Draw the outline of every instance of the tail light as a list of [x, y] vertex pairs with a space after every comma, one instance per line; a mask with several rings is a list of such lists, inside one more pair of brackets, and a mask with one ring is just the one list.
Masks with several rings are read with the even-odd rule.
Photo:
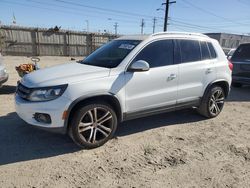
[[228, 64], [231, 71], [233, 70], [233, 64], [229, 59]]

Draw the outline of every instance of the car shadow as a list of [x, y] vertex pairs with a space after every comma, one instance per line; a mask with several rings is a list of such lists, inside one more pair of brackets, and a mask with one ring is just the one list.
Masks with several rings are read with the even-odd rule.
[[250, 101], [250, 86], [244, 86], [239, 88], [233, 87], [231, 87], [231, 90], [229, 95], [227, 99], [227, 101], [232, 102], [246, 102]]
[[124, 122], [119, 126], [116, 132], [116, 137], [123, 136], [133, 134], [144, 131], [161, 127], [163, 127], [181, 124], [185, 123], [189, 123], [201, 121], [206, 119], [204, 117], [197, 114], [196, 110], [192, 109], [186, 109], [184, 110], [183, 110], [171, 112], [155, 115], [137, 119]]
[[15, 93], [16, 90], [16, 86], [7, 85], [3, 85], [0, 89], [0, 95], [3, 94], [11, 94]]
[[[46, 158], [65, 154], [70, 153], [76, 152], [80, 150], [67, 135], [56, 134], [37, 129], [29, 125], [19, 118], [16, 113], [12, 112], [12, 113], [0, 117], [0, 165], [2, 165], [24, 161], [29, 161], [29, 160]], [[195, 122], [200, 121], [205, 119], [201, 116], [197, 115], [195, 111], [191, 109], [162, 114], [128, 121], [121, 124], [118, 128], [115, 136], [120, 137], [137, 133], [148, 130], [166, 126], [180, 124], [190, 122]]]
[[80, 150], [67, 135], [63, 135], [51, 133], [37, 129], [29, 125], [19, 118], [15, 112], [0, 117], [0, 165], [36, 159], [51, 157], [74, 152]]

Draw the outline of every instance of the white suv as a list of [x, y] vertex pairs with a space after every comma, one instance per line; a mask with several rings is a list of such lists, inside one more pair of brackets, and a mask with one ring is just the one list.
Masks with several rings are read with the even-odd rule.
[[232, 64], [229, 64], [218, 42], [202, 34], [188, 33], [158, 33], [148, 36], [125, 36], [107, 43], [80, 62], [64, 64], [36, 71], [25, 76], [18, 85], [15, 101], [17, 114], [28, 123], [39, 127], [64, 133], [68, 132], [72, 139], [80, 146], [86, 148], [98, 147], [108, 141], [114, 134], [118, 123], [126, 120], [179, 109], [195, 107], [199, 113], [209, 118], [215, 117], [221, 112], [225, 99], [228, 95], [231, 82], [231, 76]]

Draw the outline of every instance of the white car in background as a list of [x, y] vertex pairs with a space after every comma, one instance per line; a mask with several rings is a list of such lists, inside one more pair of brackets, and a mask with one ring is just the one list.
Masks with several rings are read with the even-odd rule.
[[4, 65], [3, 66], [3, 61], [1, 53], [0, 54], [0, 88], [4, 82], [5, 83], [8, 79], [8, 76], [7, 71]]
[[236, 50], [236, 48], [234, 48], [230, 50], [227, 55], [227, 59], [231, 60], [229, 59], [231, 59], [233, 55]]

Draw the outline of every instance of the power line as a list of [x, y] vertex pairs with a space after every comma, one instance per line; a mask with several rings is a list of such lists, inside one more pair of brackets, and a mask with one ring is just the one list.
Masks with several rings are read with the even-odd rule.
[[[74, 10], [79, 10], [82, 14], [83, 12], [83, 8], [74, 7], [64, 6], [57, 3], [57, 4], [50, 3], [46, 2], [40, 2], [36, 0], [29, 0], [30, 2], [39, 4], [46, 5], [46, 6], [49, 5], [59, 7], [66, 8], [67, 10], [70, 9], [76, 11]], [[107, 12], [103, 11], [104, 10], [99, 10], [99, 8], [96, 8], [98, 9], [94, 11], [95, 13], [99, 13], [102, 14], [107, 15]], [[117, 15], [124, 18], [124, 16], [114, 12], [109, 12], [109, 15], [113, 15], [117, 16]], [[137, 18], [141, 17], [141, 15], [137, 16], [133, 15], [133, 12], [132, 14], [128, 13], [127, 13], [126, 17], [139, 17]], [[93, 14], [93, 10], [88, 10], [89, 9], [85, 10], [85, 12], [89, 12], [89, 11]], [[130, 19], [125, 21], [130, 22], [135, 19], [133, 18]], [[77, 3], [68, 3], [71, 5], [76, 6], [75, 4], [79, 4]], [[149, 16], [146, 17], [150, 17], [145, 19], [151, 20], [153, 18]], [[85, 6], [84, 6], [82, 7], [89, 8]], [[119, 21], [121, 20], [116, 20]], [[57, 0], [53, 0], [55, 1]], [[64, 3], [66, 3], [65, 1]]]
[[[202, 20], [186, 19], [174, 17], [173, 19], [175, 20], [187, 22], [192, 22], [196, 21], [201, 22], [204, 24], [206, 24], [206, 26], [217, 27], [223, 27], [238, 26], [238, 24], [233, 23], [226, 21], [218, 21], [220, 22], [211, 21], [213, 22], [209, 21]], [[240, 20], [241, 24], [249, 24], [245, 26], [249, 26], [250, 24], [250, 19], [243, 19], [239, 18], [237, 18], [242, 20]]]
[[[68, 10], [64, 10], [52, 8], [37, 6], [31, 3], [27, 4], [11, 1], [6, 1], [2, 0], [1, 3], [13, 4], [28, 7], [32, 7], [40, 9], [47, 10], [55, 12], [55, 11], [67, 14], [74, 15], [79, 15], [88, 17], [103, 18], [102, 16], [92, 15], [86, 15], [85, 12], [87, 11], [82, 11], [82, 9], [70, 7], [71, 6], [64, 6], [60, 4], [56, 3], [57, 4], [45, 2], [39, 2], [35, 0], [29, 0], [30, 2], [42, 4], [42, 5], [51, 7], [52, 6], [60, 7]], [[213, 30], [218, 29], [219, 26], [222, 31], [221, 27], [223, 27], [223, 25], [216, 25], [208, 27], [209, 26], [204, 26], [187, 23], [188, 22], [179, 21], [179, 19], [170, 19], [171, 23], [176, 24], [174, 25], [179, 24], [176, 26], [183, 27], [196, 29], [203, 30]], [[112, 20], [126, 24], [124, 23], [126, 23], [130, 25], [134, 24], [138, 24], [138, 23], [134, 18], [120, 19], [119, 17], [123, 17], [118, 13], [113, 13], [115, 14], [120, 16], [116, 16], [119, 18], [112, 19]], [[146, 26], [145, 27], [145, 20], [147, 20], [147, 18], [145, 19], [144, 17], [143, 21], [140, 26], [141, 28], [141, 33], [145, 32], [143, 31]], [[240, 23], [233, 22], [230, 20], [227, 21], [223, 23], [231, 23], [239, 25], [238, 24]], [[153, 18], [153, 33], [156, 26], [156, 19], [154, 24], [154, 19]], [[161, 17], [155, 17], [155, 19], [158, 18], [159, 22], [163, 21]], [[70, 3], [68, 1], [62, 0], [57, 0], [57, 2], [62, 1]], [[96, 9], [97, 10], [92, 10], [93, 13], [98, 12], [100, 11]], [[233, 31], [226, 30], [224, 28], [224, 31], [232, 32]], [[152, 27], [151, 23], [150, 26], [146, 27]], [[102, 12], [102, 14], [108, 14]], [[125, 12], [121, 13], [125, 15]], [[129, 18], [129, 15], [125, 16]], [[133, 15], [133, 17], [138, 17], [134, 15]], [[68, 11], [70, 10], [75, 10], [73, 11]], [[244, 24], [249, 26], [249, 24]], [[75, 4], [79, 4], [77, 3], [72, 3]], [[152, 17], [150, 20], [151, 20], [152, 23]], [[234, 31], [236, 34], [237, 32]], [[76, 6], [78, 5], [73, 5]], [[112, 9], [107, 9], [110, 10]], [[102, 11], [104, 10], [99, 10]], [[112, 13], [108, 13], [111, 14], [112, 14]], [[139, 16], [138, 19], [139, 21]], [[84, 18], [87, 19], [89, 18]]]
[[185, 0], [182, 0], [183, 2], [202, 12], [213, 16], [229, 22], [236, 23], [239, 25], [243, 25], [239, 23], [231, 20], [231, 19], [225, 17], [215, 14], [214, 13], [207, 10], [208, 9], [204, 9], [202, 8], [197, 6], [189, 1]]
[[[73, 11], [63, 10], [52, 8], [50, 8], [32, 5], [30, 4], [26, 4], [13, 1], [6, 1], [2, 0], [1, 3], [12, 4], [13, 4], [26, 7], [30, 7], [39, 9], [46, 10], [54, 12], [58, 12], [68, 14], [79, 15], [89, 17], [100, 18], [104, 18], [99, 16], [93, 15], [95, 16], [86, 14], [81, 11], [82, 12], [77, 12], [74, 8], [74, 13]], [[138, 24], [138, 22], [133, 19], [126, 20], [122, 19], [116, 19], [118, 18], [113, 19], [112, 17], [112, 20], [117, 21], [118, 21], [131, 24]], [[59, 6], [60, 7], [69, 9], [69, 7]], [[52, 5], [56, 6], [58, 5], [52, 4], [50, 5], [54, 6]], [[43, 3], [38, 3], [40, 4], [45, 4]], [[39, 2], [35, 2], [37, 3]]]
[[94, 6], [85, 5], [81, 3], [71, 2], [63, 0], [55, 0], [53, 1], [59, 2], [65, 4], [73, 5], [78, 6], [79, 6], [92, 9], [104, 11], [114, 13], [114, 12], [119, 14], [128, 15], [138, 16], [143, 17], [152, 18], [152, 16], [151, 16], [140, 14], [129, 12], [121, 11], [112, 9], [102, 8]]
[[[190, 28], [197, 28], [195, 29], [199, 28], [197, 29], [208, 30], [213, 31], [217, 29], [218, 27], [216, 28], [203, 26], [194, 24], [187, 23], [185, 22], [179, 21], [172, 19], [171, 18], [172, 23], [177, 24], [184, 26], [186, 26]], [[226, 30], [220, 28], [221, 31], [230, 32], [237, 33], [236, 31]]]
[[186, 32], [188, 32], [188, 30], [184, 29], [181, 27], [177, 26], [173, 24], [171, 26], [179, 30]]

